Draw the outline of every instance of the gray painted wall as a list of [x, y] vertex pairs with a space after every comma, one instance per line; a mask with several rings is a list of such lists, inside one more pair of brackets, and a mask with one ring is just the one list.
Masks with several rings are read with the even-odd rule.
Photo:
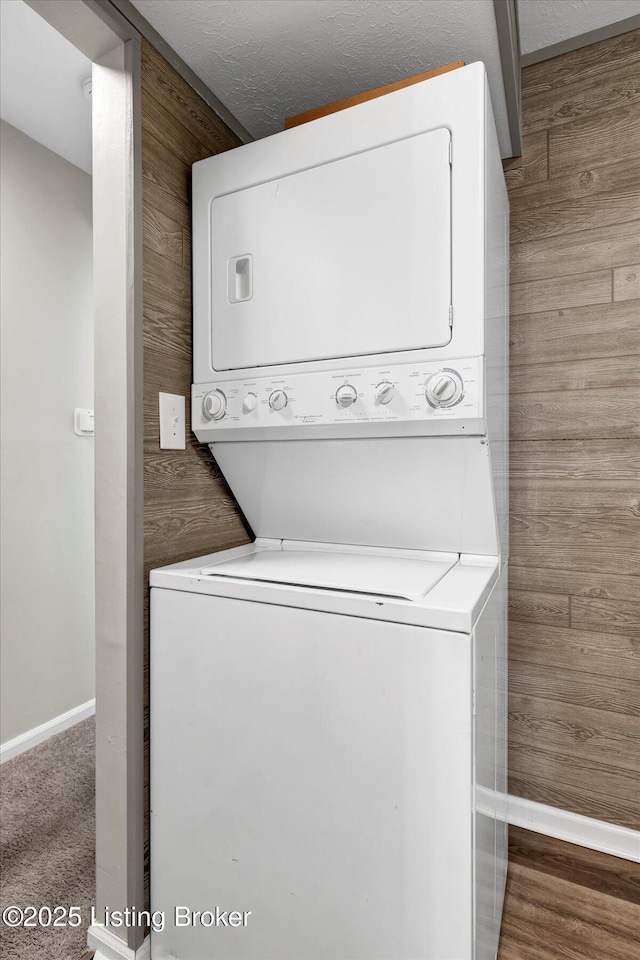
[[2, 598], [0, 660], [0, 738], [3, 743], [89, 700], [94, 697], [94, 578], [93, 439], [76, 437], [73, 428], [73, 407], [93, 408], [93, 322], [91, 176], [2, 121], [1, 134], [1, 463], [1, 586]]

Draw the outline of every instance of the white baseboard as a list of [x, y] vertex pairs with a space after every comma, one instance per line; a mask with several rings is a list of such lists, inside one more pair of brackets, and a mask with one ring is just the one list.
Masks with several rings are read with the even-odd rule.
[[87, 939], [88, 946], [96, 951], [94, 960], [150, 960], [150, 936], [146, 937], [141, 946], [136, 950], [129, 948], [125, 942], [108, 928], [98, 924], [93, 924], [89, 927]]
[[93, 699], [68, 711], [37, 727], [32, 729], [5, 743], [0, 745], [0, 763], [3, 763], [41, 743], [50, 737], [63, 731], [94, 714], [96, 701]]
[[640, 832], [630, 829], [529, 800], [509, 795], [507, 799], [507, 823], [562, 840], [636, 862], [640, 862]]

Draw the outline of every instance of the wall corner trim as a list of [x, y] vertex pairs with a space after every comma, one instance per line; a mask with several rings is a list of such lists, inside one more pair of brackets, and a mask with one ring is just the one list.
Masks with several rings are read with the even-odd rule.
[[507, 799], [507, 819], [509, 824], [612, 855], [624, 859], [640, 863], [640, 832], [635, 830], [584, 816], [565, 810], [515, 796], [509, 795]]
[[112, 932], [109, 928], [99, 924], [92, 924], [89, 928], [87, 938], [88, 946], [96, 951], [94, 960], [150, 960], [151, 953], [150, 948], [150, 936], [146, 937], [141, 946], [136, 950], [132, 949], [122, 940]]
[[520, 157], [523, 151], [522, 136], [521, 70], [521, 57], [517, 5], [516, 0], [493, 0], [506, 103], [512, 151], [512, 157]]
[[95, 714], [96, 701], [93, 699], [72, 709], [0, 745], [0, 764], [5, 762], [34, 747], [48, 739]]

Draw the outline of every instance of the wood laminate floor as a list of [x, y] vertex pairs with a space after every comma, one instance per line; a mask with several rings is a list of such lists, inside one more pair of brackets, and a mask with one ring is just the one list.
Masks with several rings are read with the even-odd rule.
[[498, 960], [640, 960], [640, 864], [607, 855], [511, 826], [510, 832], [508, 877]]

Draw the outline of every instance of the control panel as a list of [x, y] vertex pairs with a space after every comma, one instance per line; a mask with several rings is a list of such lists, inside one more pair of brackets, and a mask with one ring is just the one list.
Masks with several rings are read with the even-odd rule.
[[352, 423], [470, 419], [483, 417], [481, 380], [482, 358], [475, 357], [458, 360], [311, 372], [273, 377], [227, 380], [193, 386], [192, 422], [194, 429], [213, 427], [222, 434], [226, 429], [348, 424]]

